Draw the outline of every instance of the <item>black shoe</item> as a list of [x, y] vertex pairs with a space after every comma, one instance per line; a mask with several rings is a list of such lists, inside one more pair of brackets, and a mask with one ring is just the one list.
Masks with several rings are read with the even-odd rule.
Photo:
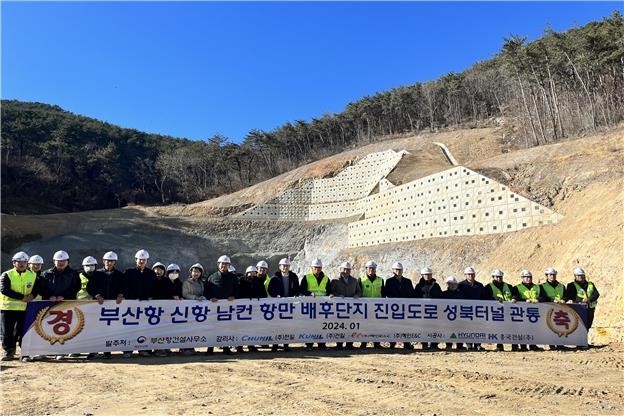
[[504, 351], [504, 347], [503, 344], [497, 344], [496, 349], [496, 350], [500, 352]]
[[238, 346], [237, 345], [236, 350], [238, 353], [243, 353], [244, 351], [243, 346]]
[[204, 354], [209, 355], [213, 355], [214, 353], [214, 347], [208, 347], [206, 353]]
[[529, 345], [528, 348], [529, 351], [543, 351], [543, 348], [539, 347], [536, 345]]
[[520, 346], [516, 345], [517, 344], [512, 344], [511, 349], [512, 352], [515, 352], [520, 351]]
[[104, 352], [103, 354], [103, 358], [106, 359], [111, 359], [112, 357], [112, 353], [110, 352]]
[[385, 349], [385, 347], [380, 344], [382, 343], [378, 342], [376, 342], [373, 344], [375, 349]]
[[410, 350], [414, 350], [414, 346], [409, 342], [405, 342], [407, 343], [404, 343], [404, 349]]

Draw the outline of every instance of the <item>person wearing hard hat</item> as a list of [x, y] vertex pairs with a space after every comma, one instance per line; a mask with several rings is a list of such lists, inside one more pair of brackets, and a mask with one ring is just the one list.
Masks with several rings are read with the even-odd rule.
[[[105, 300], [115, 300], [116, 304], [120, 304], [124, 299], [126, 292], [126, 283], [124, 273], [116, 268], [118, 256], [114, 251], [108, 251], [102, 256], [103, 263], [103, 267], [95, 270], [89, 279], [86, 288], [87, 291], [93, 299], [97, 300], [98, 304], [102, 305]], [[108, 359], [112, 358], [111, 352], [103, 352], [103, 358]]]
[[[156, 274], [154, 270], [148, 267], [148, 263], [150, 256], [147, 250], [141, 249], [135, 253], [135, 266], [131, 268], [126, 269], [125, 274], [125, 278], [127, 286], [127, 291], [126, 298], [130, 300], [150, 300], [152, 295], [152, 288], [156, 279]], [[150, 351], [142, 350], [138, 354], [143, 357], [147, 357], [151, 356]], [[123, 358], [132, 358], [132, 352], [130, 351], [124, 351]]]
[[182, 300], [182, 287], [183, 283], [180, 277], [181, 275], [181, 269], [176, 263], [172, 263], [167, 266], [166, 272], [166, 276], [170, 281], [172, 285], [173, 289], [173, 299], [178, 300]]
[[[239, 293], [238, 298], [243, 299], [260, 299], [266, 297], [266, 291], [264, 286], [263, 279], [258, 279], [258, 267], [251, 265], [247, 267], [244, 275], [239, 278]], [[251, 352], [256, 352], [258, 351], [257, 347], [253, 345], [249, 345], [247, 349]], [[237, 347], [237, 351], [241, 353], [245, 351], [242, 345]], [[263, 263], [262, 261], [257, 264]]]
[[[176, 264], [171, 264], [166, 267], [161, 263], [156, 263], [152, 268], [156, 276], [151, 287], [151, 293], [149, 298], [153, 300], [179, 300], [180, 298], [176, 293], [176, 289], [174, 285], [173, 279], [178, 279], [180, 271], [180, 267]], [[157, 357], [167, 357], [171, 351], [167, 349], [154, 349], [153, 354]]]
[[[569, 283], [566, 288], [566, 293], [565, 297], [568, 301], [576, 303], [587, 305], [587, 315], [588, 319], [587, 326], [587, 331], [592, 327], [594, 319], [596, 305], [600, 294], [595, 286], [593, 282], [587, 280], [585, 270], [580, 267], [573, 269], [574, 281]], [[581, 349], [586, 349], [589, 347], [578, 347]]]
[[[413, 298], [415, 294], [413, 284], [411, 280], [403, 276], [404, 270], [403, 266], [400, 262], [396, 262], [391, 265], [393, 275], [387, 279], [386, 278], [383, 294], [384, 297], [389, 298]], [[405, 349], [413, 349], [411, 342], [407, 341], [403, 344]], [[390, 342], [390, 348], [395, 348], [398, 342]]]
[[269, 267], [267, 261], [261, 260], [256, 264], [257, 272], [255, 279], [261, 284], [265, 291], [265, 298], [268, 294], [268, 285], [269, 287], [271, 277], [268, 274]]
[[93, 299], [87, 290], [88, 281], [92, 278], [93, 274], [97, 267], [97, 261], [93, 256], [88, 256], [83, 259], [82, 264], [82, 269], [78, 272], [81, 283], [81, 288], [77, 294], [77, 300], [88, 300]]
[[[362, 292], [362, 297], [367, 298], [381, 298], [384, 288], [384, 279], [376, 274], [377, 265], [375, 261], [370, 260], [365, 263], [365, 271], [361, 276], [359, 280]], [[380, 342], [374, 342], [373, 344], [374, 348], [381, 349], [382, 347]], [[368, 343], [366, 342], [360, 342], [360, 348], [365, 349]]]
[[28, 268], [35, 273], [38, 278], [41, 275], [42, 271], [43, 264], [44, 262], [42, 257], [38, 255], [34, 255], [29, 258], [28, 263]]
[[[36, 282], [36, 291], [41, 294], [43, 300], [47, 300], [59, 302], [66, 300], [76, 300], [78, 292], [81, 290], [81, 281], [77, 272], [69, 266], [69, 256], [67, 252], [61, 250], [54, 253], [53, 258], [54, 267], [44, 271], [41, 276]], [[57, 360], [62, 359], [65, 355], [56, 355]]]
[[[482, 283], [476, 280], [476, 270], [472, 267], [468, 267], [464, 269], [464, 280], [459, 282], [459, 287], [466, 299], [475, 300], [481, 300], [483, 297], [483, 293], [484, 287]], [[474, 351], [478, 351], [482, 350], [481, 343], [467, 343], [466, 345], [470, 350]]]
[[[211, 301], [214, 302], [225, 299], [232, 301], [238, 297], [239, 289], [239, 278], [232, 272], [230, 272], [231, 261], [227, 255], [223, 255], [218, 258], [217, 263], [218, 270], [209, 276], [206, 280], [204, 288], [204, 296]], [[227, 345], [222, 348], [224, 354], [232, 354], [233, 351]], [[213, 347], [208, 347], [207, 354], [213, 354]]]
[[[290, 260], [287, 258], [282, 258], [279, 262], [279, 269], [271, 278], [267, 289], [269, 297], [295, 297], [300, 295], [300, 291], [299, 276], [290, 270], [291, 266]], [[291, 350], [288, 344], [284, 344], [283, 349], [286, 353]], [[273, 344], [273, 350], [277, 345], [278, 344]]]
[[[352, 265], [348, 262], [343, 262], [340, 266], [340, 273], [338, 278], [332, 279], [330, 283], [331, 287], [331, 297], [354, 298], [359, 298], [361, 295], [361, 287], [357, 279], [356, 279], [351, 275]], [[338, 349], [345, 348], [349, 350], [353, 350], [353, 342], [341, 343], [343, 342], [337, 342], [336, 348]]]
[[[322, 270], [323, 267], [321, 259], [316, 259], [311, 262], [311, 272], [305, 275], [300, 284], [300, 290], [302, 295], [315, 297], [320, 296], [326, 296], [330, 294], [331, 290], [328, 277]], [[326, 343], [322, 342], [318, 342], [318, 349], [326, 349]], [[308, 351], [312, 350], [313, 343], [305, 343]]]
[[[441, 292], [441, 299], [456, 300], [465, 299], [464, 293], [460, 288], [457, 279], [453, 276], [449, 276], [444, 281], [446, 285], [447, 289]], [[452, 351], [452, 343], [445, 343], [445, 351]], [[463, 343], [455, 343], [456, 350], [464, 350]]]
[[[517, 300], [521, 302], [534, 303], [538, 303], [541, 289], [539, 285], [533, 283], [532, 278], [532, 273], [528, 270], [522, 270], [520, 274], [521, 279], [521, 283], [515, 286], [515, 292], [517, 296]], [[516, 349], [522, 351], [524, 350], [529, 351], [542, 351], [542, 349], [536, 345], [512, 345], [512, 350]]]
[[[43, 270], [43, 264], [44, 262], [43, 258], [39, 255], [34, 255], [29, 258], [28, 263], [28, 269], [32, 271], [36, 274], [37, 278], [38, 279], [39, 279]], [[37, 295], [34, 300], [42, 300], [41, 295]]]
[[[204, 282], [202, 278], [204, 270], [203, 266], [199, 263], [194, 263], [189, 269], [189, 277], [183, 282], [182, 289], [182, 297], [187, 300], [203, 301], [207, 300], [204, 296]], [[184, 355], [194, 355], [197, 351], [193, 348], [183, 348], [179, 351]]]
[[[439, 285], [432, 276], [433, 272], [431, 268], [427, 267], [423, 267], [420, 272], [421, 277], [414, 289], [414, 297], [418, 298], [433, 299], [441, 298], [442, 291]], [[438, 346], [437, 343], [431, 342], [423, 342], [421, 344], [423, 350], [437, 350]]]
[[[484, 286], [483, 299], [486, 300], [492, 300], [500, 302], [510, 302], [515, 303], [515, 289], [503, 281], [504, 273], [498, 269], [494, 269], [491, 274], [492, 278], [492, 282]], [[504, 351], [504, 344], [496, 344], [496, 351]]]
[[[547, 281], [540, 285], [540, 296], [539, 301], [542, 302], [565, 303], [565, 287], [557, 279], [558, 271], [551, 266], [544, 271]], [[550, 345], [549, 350], [565, 350], [564, 345]]]
[[[2, 273], [0, 277], [0, 327], [2, 342], [2, 352], [1, 361], [9, 361], [14, 359], [17, 345], [21, 345], [21, 337], [24, 324], [26, 306], [37, 294], [35, 290], [36, 274], [27, 268], [29, 257], [25, 252], [21, 251], [12, 255], [12, 260], [13, 268]], [[21, 358], [26, 361], [26, 357]]]
[[69, 265], [69, 256], [67, 252], [61, 250], [56, 252], [53, 256], [54, 267], [46, 270], [42, 273], [41, 278], [37, 280], [37, 285], [41, 284], [38, 290], [41, 294], [43, 299], [53, 301], [76, 300], [77, 294], [81, 288], [81, 282], [77, 273]]

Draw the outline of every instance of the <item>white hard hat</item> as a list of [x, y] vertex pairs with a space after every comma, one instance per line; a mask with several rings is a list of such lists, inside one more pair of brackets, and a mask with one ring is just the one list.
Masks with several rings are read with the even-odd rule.
[[262, 260], [263, 261], [259, 261], [256, 265], [257, 268], [264, 268], [268, 269], [269, 266], [268, 265], [266, 261]]
[[311, 266], [312, 267], [323, 267], [322, 263], [320, 259], [316, 259], [312, 261]]
[[83, 266], [90, 265], [97, 265], [97, 261], [94, 257], [90, 256], [88, 256], [83, 259], [82, 264]]
[[181, 270], [179, 266], [177, 264], [171, 263], [173, 264], [169, 264], [166, 269], [167, 272], [171, 271], [175, 271], [175, 270], [179, 271]]
[[27, 253], [23, 251], [22, 251], [15, 253], [12, 258], [12, 261], [20, 261], [18, 262], [26, 261], [26, 263], [29, 259], [29, 257]]
[[403, 266], [400, 262], [397, 262], [393, 263], [391, 268], [394, 270], [394, 269], [403, 270]]
[[551, 267], [548, 267], [544, 272], [545, 275], [552, 274], [557, 275], [557, 270]]
[[466, 269], [465, 267], [464, 274], [476, 274], [476, 273], [475, 269], [471, 267], [467, 267]]
[[373, 260], [369, 260], [365, 265], [365, 268], [377, 268], [377, 264]]
[[287, 258], [283, 258], [279, 261], [279, 265], [290, 265], [290, 260]]
[[343, 262], [340, 267], [340, 268], [345, 269], [351, 270], [352, 269], [352, 265], [348, 262]]
[[44, 262], [42, 257], [38, 255], [34, 255], [30, 257], [28, 261], [29, 264], [43, 264]]
[[427, 267], [425, 267], [421, 269], [420, 274], [423, 275], [431, 275], [433, 273], [431, 268]]
[[228, 272], [235, 272], [236, 270], [236, 268], [232, 265], [230, 263], [229, 269], [228, 267]]
[[247, 267], [246, 272], [245, 270], [245, 274], [252, 272], [256, 272], [258, 271], [256, 267], [252, 265], [252, 266]]
[[500, 270], [498, 269], [494, 269], [491, 274], [493, 276], [499, 277], [503, 277], [504, 273]]
[[146, 250], [142, 249], [138, 251], [137, 251], [135, 255], [135, 258], [138, 259], [142, 259], [146, 260], [149, 259], [149, 254]]
[[450, 276], [445, 279], [445, 283], [450, 284], [456, 284], [458, 283], [456, 278], [454, 276]]
[[230, 259], [227, 255], [223, 255], [218, 258], [217, 263], [231, 263]]
[[526, 269], [521, 271], [521, 276], [522, 278], [527, 277], [532, 277], [532, 273], [530, 271]]
[[61, 250], [54, 253], [53, 258], [54, 262], [55, 261], [69, 260], [69, 256], [67, 252]]
[[108, 251], [110, 252], [106, 252], [103, 256], [103, 260], [107, 260], [116, 261], [118, 260], [118, 255], [114, 252], [112, 251]]
[[579, 267], [577, 268], [575, 268], [573, 272], [574, 276], [585, 276], [586, 273], [585, 272], [583, 268]]
[[202, 265], [199, 263], [195, 263], [189, 268], [189, 272], [194, 268], [196, 268], [200, 270], [203, 274], [204, 269]]
[[152, 270], [158, 267], [160, 267], [165, 270], [166, 270], [166, 266], [162, 263], [161, 262], [157, 262], [153, 264], [152, 269]]

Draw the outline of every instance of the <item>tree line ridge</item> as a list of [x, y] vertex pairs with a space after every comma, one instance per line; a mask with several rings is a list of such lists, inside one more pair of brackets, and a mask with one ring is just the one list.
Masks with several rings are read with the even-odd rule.
[[523, 36], [513, 35], [504, 40], [500, 52], [491, 59], [477, 63], [461, 73], [449, 73], [434, 81], [398, 87], [348, 104], [341, 113], [323, 115], [310, 121], [290, 121], [271, 131], [251, 130], [240, 144], [218, 134], [202, 142], [145, 133], [70, 113], [54, 105], [2, 99], [2, 138], [1, 143], [2, 213], [46, 213], [122, 207], [130, 203], [145, 204], [192, 203], [239, 190], [316, 160], [341, 152], [348, 148], [380, 140], [387, 136], [486, 125], [498, 118], [503, 118], [512, 133], [507, 138], [515, 147], [531, 147], [614, 127], [624, 119], [624, 19], [618, 10], [602, 20], [562, 32], [547, 29], [541, 38], [528, 44]]

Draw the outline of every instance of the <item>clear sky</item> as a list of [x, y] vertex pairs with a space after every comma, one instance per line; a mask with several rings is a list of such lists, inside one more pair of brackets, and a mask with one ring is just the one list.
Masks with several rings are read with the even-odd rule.
[[434, 80], [451, 71], [460, 72], [478, 61], [489, 59], [500, 51], [504, 39], [514, 33], [535, 41], [547, 27], [560, 31], [602, 19], [623, 6], [620, 2], [252, 2], [2, 2], [1, 98], [55, 104], [66, 110], [144, 132], [204, 140], [218, 133], [240, 143], [251, 129], [272, 130], [290, 121], [306, 120], [343, 111], [347, 103], [403, 85]]

